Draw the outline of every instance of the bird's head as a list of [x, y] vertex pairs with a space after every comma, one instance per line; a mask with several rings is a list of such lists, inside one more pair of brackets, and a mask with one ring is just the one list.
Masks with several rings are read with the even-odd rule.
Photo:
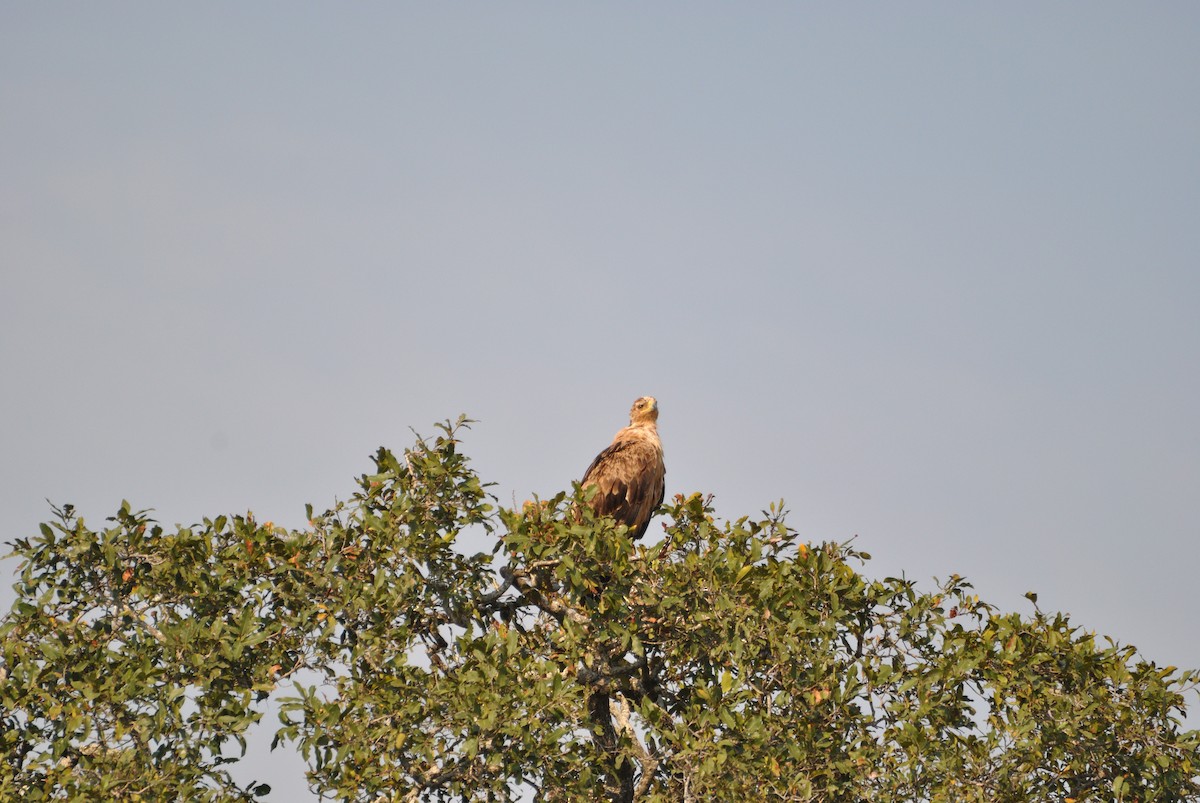
[[654, 397], [647, 396], [639, 398], [635, 401], [630, 411], [630, 422], [631, 426], [648, 423], [652, 424], [657, 421], [658, 415], [658, 408], [657, 401]]

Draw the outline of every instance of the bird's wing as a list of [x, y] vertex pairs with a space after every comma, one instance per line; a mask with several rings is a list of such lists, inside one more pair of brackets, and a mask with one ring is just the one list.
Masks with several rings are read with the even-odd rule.
[[631, 528], [631, 536], [637, 538], [644, 534], [650, 517], [661, 503], [665, 492], [664, 473], [658, 452], [654, 445], [640, 438], [619, 438], [596, 457], [585, 473], [581, 484], [586, 487], [593, 485], [598, 487], [590, 503], [598, 515], [608, 515]]

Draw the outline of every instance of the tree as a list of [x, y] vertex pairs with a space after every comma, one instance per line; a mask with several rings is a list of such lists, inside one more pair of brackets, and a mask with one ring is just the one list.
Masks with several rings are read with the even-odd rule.
[[[353, 496], [292, 531], [246, 516], [222, 516], [170, 532], [127, 503], [99, 530], [64, 505], [38, 535], [12, 543], [21, 562], [17, 601], [0, 626], [0, 799], [157, 799], [165, 788], [180, 800], [254, 799], [270, 792], [264, 783], [239, 786], [227, 773], [271, 692], [287, 693], [274, 746], [297, 746], [308, 763], [310, 787], [332, 798], [354, 800], [571, 800], [1178, 801], [1200, 795], [1200, 732], [1181, 730], [1185, 694], [1196, 688], [1197, 674], [1143, 661], [1134, 650], [1079, 630], [1060, 613], [1006, 614], [978, 599], [957, 575], [925, 593], [903, 578], [868, 579], [860, 570], [869, 556], [842, 543], [806, 544], [785, 522], [781, 505], [758, 519], [719, 523], [702, 496], [677, 497], [664, 508], [662, 541], [636, 546], [612, 520], [592, 517], [581, 489], [514, 510], [499, 510], [459, 449], [462, 418], [397, 456], [382, 448]], [[465, 555], [455, 547], [468, 531], [490, 535], [496, 553]]]

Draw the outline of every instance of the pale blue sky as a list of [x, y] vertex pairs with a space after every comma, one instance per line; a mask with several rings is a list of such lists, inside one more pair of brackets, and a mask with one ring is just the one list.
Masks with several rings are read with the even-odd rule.
[[[505, 503], [564, 488], [622, 424], [635, 396], [658, 396], [670, 492], [715, 492], [719, 514], [734, 519], [786, 498], [794, 527], [813, 540], [857, 538], [870, 575], [968, 576], [986, 600], [1027, 612], [1024, 592], [1164, 664], [1200, 667], [1195, 587], [1200, 541], [1200, 7], [1193, 4], [701, 4], [659, 4], [15, 4], [0, 5], [0, 376], [4, 377], [0, 486], [5, 541], [35, 531], [52, 501], [73, 503], [97, 525], [126, 498], [171, 524], [244, 509], [290, 524], [349, 491], [380, 443], [401, 449], [435, 421], [465, 412], [479, 420], [465, 447]], [[278, 799], [303, 786], [273, 762]]]

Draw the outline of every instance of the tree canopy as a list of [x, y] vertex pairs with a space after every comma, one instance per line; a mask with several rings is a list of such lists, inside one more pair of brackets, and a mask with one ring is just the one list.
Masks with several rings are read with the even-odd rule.
[[[37, 534], [11, 542], [21, 561], [15, 604], [0, 625], [0, 800], [122, 799], [253, 800], [270, 794], [265, 783], [238, 784], [228, 772], [272, 692], [283, 696], [273, 747], [301, 751], [314, 792], [345, 800], [932, 801], [1177, 801], [1200, 796], [1200, 732], [1184, 730], [1185, 698], [1196, 688], [1198, 673], [1160, 666], [1051, 612], [1005, 613], [981, 600], [958, 575], [923, 591], [906, 578], [871, 579], [863, 571], [869, 556], [845, 543], [807, 543], [787, 524], [780, 504], [756, 518], [719, 521], [704, 495], [677, 496], [661, 510], [662, 540], [635, 544], [621, 525], [592, 514], [580, 487], [512, 510], [498, 507], [460, 449], [461, 418], [398, 455], [381, 448], [351, 497], [290, 530], [248, 515], [221, 516], [171, 530], [127, 503], [98, 529], [65, 504]], [[465, 534], [486, 535], [496, 549], [476, 554], [460, 551]]]

